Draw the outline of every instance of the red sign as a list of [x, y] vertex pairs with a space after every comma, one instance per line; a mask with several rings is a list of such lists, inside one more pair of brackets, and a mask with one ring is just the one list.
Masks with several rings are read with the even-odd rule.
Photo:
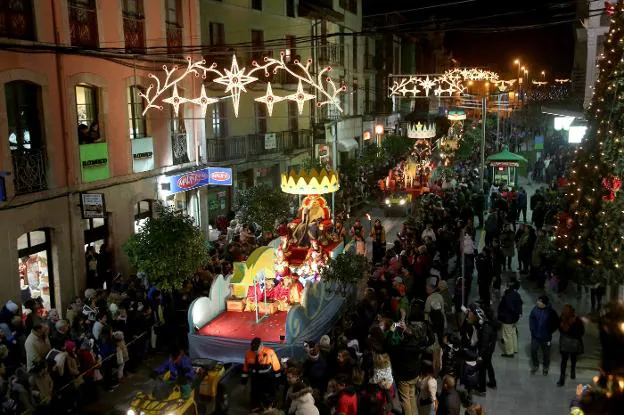
[[190, 189], [198, 185], [201, 181], [206, 179], [206, 175], [203, 171], [198, 171], [181, 176], [177, 181], [177, 186], [181, 189], [185, 190]]
[[211, 179], [215, 181], [222, 182], [229, 181], [231, 176], [226, 172], [222, 171], [218, 171], [216, 172], [212, 172], [210, 176]]

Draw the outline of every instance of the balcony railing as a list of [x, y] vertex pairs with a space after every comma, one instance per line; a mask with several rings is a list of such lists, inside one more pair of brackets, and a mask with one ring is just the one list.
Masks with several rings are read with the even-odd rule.
[[69, 5], [71, 41], [71, 45], [89, 48], [99, 48], [99, 43], [98, 30], [97, 13], [96, 9], [87, 8], [76, 5]]
[[187, 138], [185, 133], [174, 133], [172, 136], [172, 161], [174, 165], [183, 164], [189, 162], [190, 160], [188, 155]]
[[123, 20], [124, 30], [124, 35], [126, 52], [131, 53], [144, 54], [146, 53], [145, 34], [145, 19], [128, 16], [124, 16]]
[[312, 137], [309, 130], [304, 130], [300, 131], [290, 131], [262, 134], [254, 134], [241, 136], [207, 139], [207, 162], [222, 162], [234, 160], [242, 160], [255, 157], [274, 154], [287, 153], [297, 150], [302, 150], [311, 148], [312, 144]]
[[183, 42], [182, 29], [177, 23], [173, 23], [167, 22], [167, 27], [166, 31], [167, 39], [167, 50], [169, 54], [178, 55], [182, 54], [183, 49], [182, 48]]
[[40, 149], [26, 150], [15, 150], [11, 152], [13, 163], [13, 171], [15, 190], [15, 194], [26, 194], [46, 190], [47, 188], [47, 158], [45, 148]]
[[321, 43], [319, 47], [319, 59], [321, 63], [326, 64], [340, 65], [344, 65], [344, 46], [336, 43]]
[[34, 20], [32, 4], [32, 0], [24, 0], [22, 1], [0, 1], [0, 37], [4, 37], [27, 40], [35, 40]]

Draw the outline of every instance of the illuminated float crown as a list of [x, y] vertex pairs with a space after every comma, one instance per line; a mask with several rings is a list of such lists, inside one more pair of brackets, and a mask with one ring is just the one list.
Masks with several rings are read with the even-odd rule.
[[435, 123], [428, 124], [430, 123], [423, 124], [419, 122], [416, 124], [412, 124], [408, 126], [407, 131], [407, 137], [417, 139], [425, 139], [434, 138], [436, 135], [436, 127]]
[[461, 121], [466, 119], [466, 115], [465, 112], [458, 110], [450, 110], [452, 111], [448, 111], [447, 119], [450, 121]]
[[314, 194], [318, 195], [336, 192], [340, 188], [338, 175], [334, 170], [328, 171], [322, 168], [320, 172], [314, 169], [308, 172], [302, 169], [298, 174], [293, 168], [288, 174], [284, 173], [281, 174], [281, 190], [286, 193], [290, 194], [307, 195]]

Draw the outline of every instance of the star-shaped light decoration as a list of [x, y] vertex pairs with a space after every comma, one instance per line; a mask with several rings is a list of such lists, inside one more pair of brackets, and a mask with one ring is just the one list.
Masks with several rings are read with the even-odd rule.
[[198, 105], [200, 105], [201, 109], [202, 118], [205, 118], [207, 111], [208, 104], [209, 105], [218, 102], [218, 99], [215, 99], [207, 96], [205, 87], [202, 83], [201, 91], [201, 95], [197, 98], [188, 101]]
[[225, 75], [214, 79], [214, 82], [226, 86], [225, 93], [230, 92], [232, 98], [235, 116], [238, 117], [240, 97], [240, 92], [247, 92], [245, 86], [258, 80], [257, 78], [249, 76], [245, 74], [245, 68], [239, 69], [235, 54], [233, 58], [230, 70], [224, 68]]
[[426, 96], [429, 96], [430, 90], [434, 88], [436, 85], [436, 81], [430, 79], [428, 75], [426, 78], [419, 81], [420, 85], [425, 91]]
[[163, 102], [168, 103], [172, 105], [174, 110], [174, 114], [177, 116], [178, 115], [179, 107], [180, 105], [189, 101], [188, 99], [183, 97], [179, 96], [177, 86], [178, 85], [174, 83], [173, 90], [171, 97], [164, 99], [163, 98]]
[[315, 96], [304, 91], [303, 86], [300, 80], [298, 86], [296, 93], [289, 95], [284, 98], [297, 102], [300, 116], [303, 112], [303, 107], [306, 101], [311, 100], [315, 98]]
[[268, 81], [267, 86], [266, 94], [263, 96], [254, 99], [255, 101], [263, 103], [266, 105], [269, 116], [272, 116], [273, 105], [278, 102], [282, 101], [286, 98], [274, 95], [272, 91], [271, 83]]

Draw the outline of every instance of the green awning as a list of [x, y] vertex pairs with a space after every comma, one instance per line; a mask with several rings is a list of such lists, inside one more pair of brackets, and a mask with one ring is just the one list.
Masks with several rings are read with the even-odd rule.
[[507, 150], [503, 150], [502, 152], [491, 155], [487, 158], [487, 162], [529, 162], [526, 158], [520, 155], [511, 152]]

